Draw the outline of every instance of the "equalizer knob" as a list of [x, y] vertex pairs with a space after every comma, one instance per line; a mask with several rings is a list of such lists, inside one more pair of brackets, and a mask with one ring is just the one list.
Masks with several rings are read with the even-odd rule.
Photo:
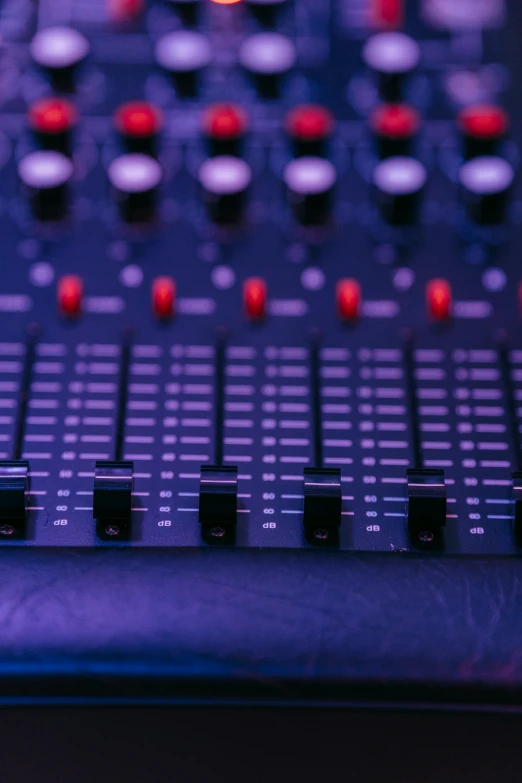
[[420, 60], [420, 49], [418, 44], [412, 37], [400, 32], [382, 32], [371, 37], [365, 44], [362, 54], [364, 63], [377, 76], [379, 93], [383, 100], [394, 102], [400, 100], [404, 91], [404, 83], [409, 75], [417, 68]]
[[114, 126], [128, 152], [137, 152], [155, 156], [157, 152], [157, 141], [163, 126], [163, 114], [156, 106], [144, 101], [132, 101], [119, 106], [114, 113]]
[[323, 158], [310, 156], [297, 158], [289, 163], [284, 170], [283, 177], [287, 190], [288, 198], [297, 220], [304, 225], [319, 225], [327, 223], [330, 217], [332, 196], [337, 179], [336, 169], [331, 162]]
[[169, 33], [160, 38], [156, 45], [155, 54], [157, 63], [172, 76], [179, 96], [188, 98], [197, 96], [199, 88], [199, 74], [212, 62], [212, 50], [209, 38], [197, 32], [185, 30]]
[[504, 219], [508, 201], [508, 196], [514, 180], [514, 172], [512, 166], [503, 158], [492, 156], [479, 156], [468, 161], [459, 168], [459, 180], [463, 193], [464, 201], [468, 212], [472, 220], [479, 224], [485, 225], [501, 223]]
[[206, 138], [210, 156], [223, 155], [239, 156], [241, 151], [241, 143], [248, 129], [248, 118], [246, 113], [240, 106], [230, 103], [218, 103], [207, 106], [204, 112], [202, 120], [203, 132]]
[[110, 164], [108, 170], [108, 177], [114, 191], [115, 197], [119, 207], [121, 216], [127, 223], [141, 223], [149, 221], [153, 218], [157, 199], [157, 192], [162, 179], [162, 169], [157, 160], [152, 157], [139, 153], [130, 153], [116, 158]]
[[305, 104], [294, 107], [287, 115], [285, 121], [285, 127], [292, 144], [293, 152], [296, 157], [305, 156], [324, 156], [333, 131], [335, 122], [332, 113], [324, 107], [316, 104]]
[[420, 115], [413, 107], [403, 103], [385, 103], [377, 106], [370, 115], [369, 124], [375, 139], [377, 151], [380, 158], [408, 155], [411, 151], [412, 143], [420, 128]]
[[69, 92], [74, 90], [77, 68], [88, 56], [90, 49], [89, 43], [85, 36], [75, 29], [61, 26], [47, 28], [37, 33], [32, 40], [30, 46], [30, 51], [34, 62], [49, 74], [54, 87], [58, 90]]
[[288, 5], [290, 0], [247, 0], [247, 4], [252, 14], [259, 23], [267, 27], [274, 27], [283, 8]]
[[190, 26], [195, 26], [198, 22], [201, 6], [202, 5], [201, 0], [167, 0], [167, 5], [174, 9], [179, 16], [183, 24]]
[[18, 172], [22, 185], [30, 200], [33, 213], [37, 219], [47, 221], [54, 221], [62, 219], [67, 213], [68, 202], [67, 187], [73, 175], [73, 165], [70, 159], [63, 154], [55, 151], [40, 150], [30, 153], [21, 160], [18, 167]]
[[413, 158], [402, 156], [388, 158], [378, 163], [373, 172], [373, 182], [376, 194], [376, 200], [384, 220], [390, 224], [400, 226], [413, 224], [417, 220], [420, 204], [420, 198], [427, 179], [427, 173], [425, 168], [420, 162]]
[[199, 170], [198, 176], [203, 194], [203, 198], [211, 219], [217, 224], [236, 224], [240, 222], [244, 213], [247, 192], [252, 180], [252, 173], [248, 164], [243, 160], [234, 156], [226, 155], [221, 155], [209, 159], [203, 163]]
[[254, 80], [260, 96], [266, 98], [277, 98], [280, 92], [281, 80], [293, 67], [296, 61], [296, 51], [293, 42], [285, 36], [274, 32], [267, 32], [249, 36], [241, 45], [239, 53], [239, 61], [246, 71], [250, 73]]
[[72, 151], [72, 134], [78, 120], [78, 113], [76, 107], [70, 101], [60, 97], [54, 97], [40, 99], [30, 106], [28, 113], [28, 123], [42, 149], [54, 150], [70, 156]]
[[457, 116], [457, 124], [462, 137], [463, 154], [466, 159], [478, 156], [484, 156], [495, 155], [502, 140], [505, 136], [509, 126], [509, 118], [505, 111], [496, 105], [480, 104], [465, 107]]

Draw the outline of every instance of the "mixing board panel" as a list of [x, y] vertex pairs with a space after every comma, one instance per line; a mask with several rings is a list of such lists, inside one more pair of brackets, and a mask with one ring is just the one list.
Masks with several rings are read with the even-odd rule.
[[4, 0], [0, 60], [0, 234], [2, 238], [0, 312], [0, 544], [7, 546], [238, 546], [518, 554], [522, 505], [522, 391], [521, 274], [522, 192], [520, 181], [522, 14], [518, 4], [492, 0], [426, 0], [417, 3], [371, 0], [89, 2]]

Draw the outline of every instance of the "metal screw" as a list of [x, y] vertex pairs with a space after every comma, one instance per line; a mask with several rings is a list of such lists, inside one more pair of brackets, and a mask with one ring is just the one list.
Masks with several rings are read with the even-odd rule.
[[326, 540], [329, 536], [329, 531], [325, 529], [318, 529], [314, 530], [314, 537], [319, 540]]
[[9, 536], [13, 534], [15, 532], [15, 528], [13, 525], [7, 524], [2, 524], [0, 527], [0, 534], [5, 536]]
[[120, 531], [119, 527], [115, 525], [108, 525], [105, 529], [105, 533], [110, 536], [115, 536], [119, 535]]
[[422, 531], [419, 535], [419, 540], [424, 543], [432, 543], [435, 539], [435, 538], [434, 534], [430, 531]]
[[217, 526], [210, 529], [210, 533], [213, 537], [217, 537], [220, 538], [224, 536], [226, 531], [223, 527]]

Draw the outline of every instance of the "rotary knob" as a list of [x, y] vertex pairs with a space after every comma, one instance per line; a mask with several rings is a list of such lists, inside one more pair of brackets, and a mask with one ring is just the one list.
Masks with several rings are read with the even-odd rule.
[[325, 156], [328, 144], [333, 131], [335, 122], [332, 113], [323, 106], [312, 104], [305, 104], [294, 107], [286, 116], [285, 127], [292, 144], [293, 152], [296, 157], [305, 156]]
[[399, 32], [382, 32], [371, 37], [364, 46], [362, 54], [364, 63], [377, 76], [379, 92], [382, 100], [393, 102], [400, 100], [404, 91], [404, 85], [407, 78], [418, 66], [420, 59], [420, 49], [416, 41], [406, 34]]
[[154, 216], [158, 191], [162, 178], [162, 169], [157, 160], [152, 157], [139, 153], [130, 153], [118, 157], [112, 161], [108, 169], [108, 176], [122, 219], [129, 223], [144, 223], [152, 220]]
[[510, 191], [514, 180], [514, 172], [512, 166], [503, 158], [492, 156], [479, 156], [463, 164], [459, 171], [459, 180], [463, 193], [465, 205], [472, 220], [479, 224], [486, 225], [498, 224], [504, 221]]
[[304, 156], [291, 161], [284, 169], [283, 177], [287, 190], [290, 205], [298, 222], [304, 225], [320, 225], [328, 222], [331, 211], [332, 194], [337, 180], [336, 170], [331, 162], [323, 158], [310, 156]]
[[88, 56], [90, 49], [89, 41], [82, 34], [73, 28], [59, 27], [47, 28], [37, 33], [31, 41], [30, 50], [33, 61], [49, 75], [55, 89], [66, 92], [70, 92], [74, 90], [78, 67]]
[[489, 155], [495, 155], [501, 142], [506, 135], [509, 125], [508, 115], [498, 106], [486, 104], [467, 106], [459, 114], [457, 118], [457, 124], [462, 137], [463, 147], [463, 154], [466, 159], [478, 156]]
[[382, 104], [376, 107], [370, 116], [369, 120], [370, 128], [374, 136], [378, 154], [380, 158], [409, 155], [413, 142], [420, 128], [420, 117], [417, 111], [408, 104], [398, 104]]
[[255, 19], [262, 25], [266, 27], [275, 27], [280, 16], [285, 6], [289, 6], [289, 0], [247, 0], [247, 5]]
[[203, 199], [206, 205], [211, 220], [218, 224], [236, 224], [240, 222], [244, 214], [247, 193], [252, 179], [252, 172], [247, 163], [241, 159], [234, 156], [221, 155], [209, 159], [200, 167], [198, 175], [203, 194]]
[[167, 4], [173, 9], [175, 10], [184, 25], [191, 26], [196, 26], [199, 20], [201, 5], [202, 5], [201, 0], [167, 0]]
[[202, 123], [209, 150], [210, 156], [223, 155], [239, 156], [243, 140], [248, 128], [248, 118], [245, 111], [238, 105], [230, 103], [219, 103], [208, 106], [204, 111]]
[[136, 152], [156, 156], [158, 138], [163, 126], [163, 116], [161, 111], [153, 105], [144, 101], [132, 101], [119, 106], [114, 115], [114, 125], [127, 151], [132, 153]]
[[267, 98], [276, 98], [280, 95], [281, 83], [284, 78], [292, 69], [296, 61], [296, 51], [293, 42], [285, 36], [275, 32], [265, 32], [248, 37], [241, 46], [239, 53], [239, 60], [244, 69], [251, 75], [256, 85], [260, 97]]
[[377, 202], [384, 220], [390, 224], [401, 226], [414, 224], [418, 217], [421, 195], [427, 180], [427, 173], [425, 167], [414, 158], [402, 156], [388, 158], [378, 163], [373, 172], [373, 182], [375, 189]]
[[53, 97], [40, 99], [30, 106], [28, 113], [28, 122], [41, 148], [57, 151], [70, 156], [72, 151], [72, 135], [78, 120], [78, 113], [73, 103], [66, 99]]
[[156, 60], [160, 66], [172, 76], [179, 97], [192, 98], [197, 96], [199, 89], [199, 79], [201, 72], [212, 62], [212, 49], [208, 38], [198, 32], [184, 30], [166, 34], [160, 38], [156, 45], [155, 54]]
[[70, 159], [62, 153], [49, 150], [31, 152], [20, 161], [18, 171], [22, 186], [29, 198], [34, 216], [39, 220], [48, 221], [55, 221], [60, 220], [66, 215], [68, 206], [68, 198], [67, 189], [73, 175], [73, 165]]

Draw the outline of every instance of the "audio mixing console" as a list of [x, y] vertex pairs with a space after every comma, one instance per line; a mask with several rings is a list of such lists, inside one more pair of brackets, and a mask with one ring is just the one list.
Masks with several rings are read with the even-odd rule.
[[221, 543], [260, 547], [332, 546], [383, 551], [424, 547], [454, 552], [518, 552], [517, 530], [522, 524], [521, 451], [522, 359], [519, 245], [522, 229], [522, 192], [516, 183], [519, 158], [518, 28], [502, 2], [423, 2], [404, 9], [395, 2], [158, 2], [150, 5], [58, 2], [4, 3], [0, 129], [2, 266], [0, 370], [0, 541], [53, 546], [88, 546], [119, 541], [166, 547]]
[[416, 569], [433, 562], [473, 569], [474, 557], [454, 560], [446, 555], [515, 556], [522, 554], [522, 187], [520, 151], [522, 135], [522, 10], [507, 0], [72, 0], [4, 0], [1, 7], [0, 92], [0, 544], [2, 568], [39, 560], [39, 546], [55, 561], [95, 550], [133, 563], [138, 550], [183, 548], [186, 556], [271, 557], [270, 550], [306, 550], [307, 568], [355, 568], [363, 551], [409, 565], [391, 552], [415, 553]]

